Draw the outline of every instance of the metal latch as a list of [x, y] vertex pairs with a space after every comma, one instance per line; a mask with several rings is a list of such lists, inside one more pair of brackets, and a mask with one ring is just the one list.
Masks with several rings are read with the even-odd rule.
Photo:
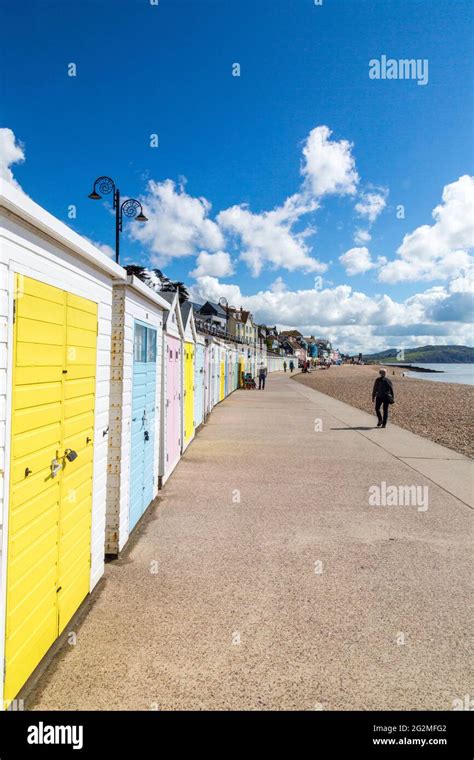
[[56, 458], [54, 458], [51, 463], [51, 478], [55, 478], [62, 468], [62, 462]]

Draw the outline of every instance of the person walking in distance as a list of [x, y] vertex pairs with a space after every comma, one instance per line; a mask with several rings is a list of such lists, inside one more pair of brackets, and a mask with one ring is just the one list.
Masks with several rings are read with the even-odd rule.
[[[394, 403], [394, 392], [392, 383], [390, 379], [386, 377], [386, 369], [379, 369], [379, 377], [375, 380], [372, 393], [372, 402], [375, 402], [375, 410], [378, 420], [377, 427], [385, 428], [387, 423], [388, 415], [388, 410], [389, 404]], [[380, 410], [382, 406], [383, 416]]]
[[259, 369], [258, 376], [259, 380], [259, 384], [258, 389], [265, 389], [265, 382], [267, 374], [267, 370], [266, 366], [262, 362]]
[[289, 366], [290, 370], [290, 372], [291, 374], [294, 370], [294, 364], [293, 360], [290, 360]]
[[285, 360], [283, 363], [283, 367], [285, 374], [287, 370], [287, 364]]

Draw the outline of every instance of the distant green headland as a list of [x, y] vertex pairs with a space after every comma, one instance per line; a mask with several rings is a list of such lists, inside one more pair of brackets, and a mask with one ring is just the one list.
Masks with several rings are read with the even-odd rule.
[[404, 364], [409, 363], [474, 363], [474, 348], [465, 346], [455, 345], [431, 345], [409, 349], [396, 349], [394, 348], [363, 356], [364, 361], [371, 363], [387, 362]]

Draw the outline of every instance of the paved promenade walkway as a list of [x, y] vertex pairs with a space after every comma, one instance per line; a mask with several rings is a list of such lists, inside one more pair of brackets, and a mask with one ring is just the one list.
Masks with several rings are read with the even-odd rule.
[[[373, 429], [374, 418], [279, 374], [269, 376], [265, 392], [238, 391], [218, 406], [187, 452], [122, 559], [107, 565], [106, 577], [85, 619], [77, 628], [77, 645], [66, 644], [43, 675], [26, 706], [32, 709], [220, 709], [345, 709], [349, 710], [446, 709], [473, 690], [468, 668], [469, 596], [472, 504], [472, 461], [399, 428]], [[379, 486], [383, 501], [388, 486], [420, 486], [418, 503], [405, 505], [369, 505], [369, 488]]]

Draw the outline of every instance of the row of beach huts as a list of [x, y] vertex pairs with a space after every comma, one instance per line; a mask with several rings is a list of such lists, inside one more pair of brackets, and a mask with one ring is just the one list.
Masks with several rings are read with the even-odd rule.
[[265, 345], [249, 345], [197, 331], [190, 302], [179, 303], [179, 293], [154, 291], [6, 181], [0, 180], [0, 561], [0, 660], [3, 666], [1, 706], [14, 706], [31, 676], [103, 575], [105, 555], [119, 555], [133, 530], [215, 406], [240, 386], [242, 372], [254, 373], [263, 361], [270, 371], [282, 369], [283, 357], [267, 355]]

